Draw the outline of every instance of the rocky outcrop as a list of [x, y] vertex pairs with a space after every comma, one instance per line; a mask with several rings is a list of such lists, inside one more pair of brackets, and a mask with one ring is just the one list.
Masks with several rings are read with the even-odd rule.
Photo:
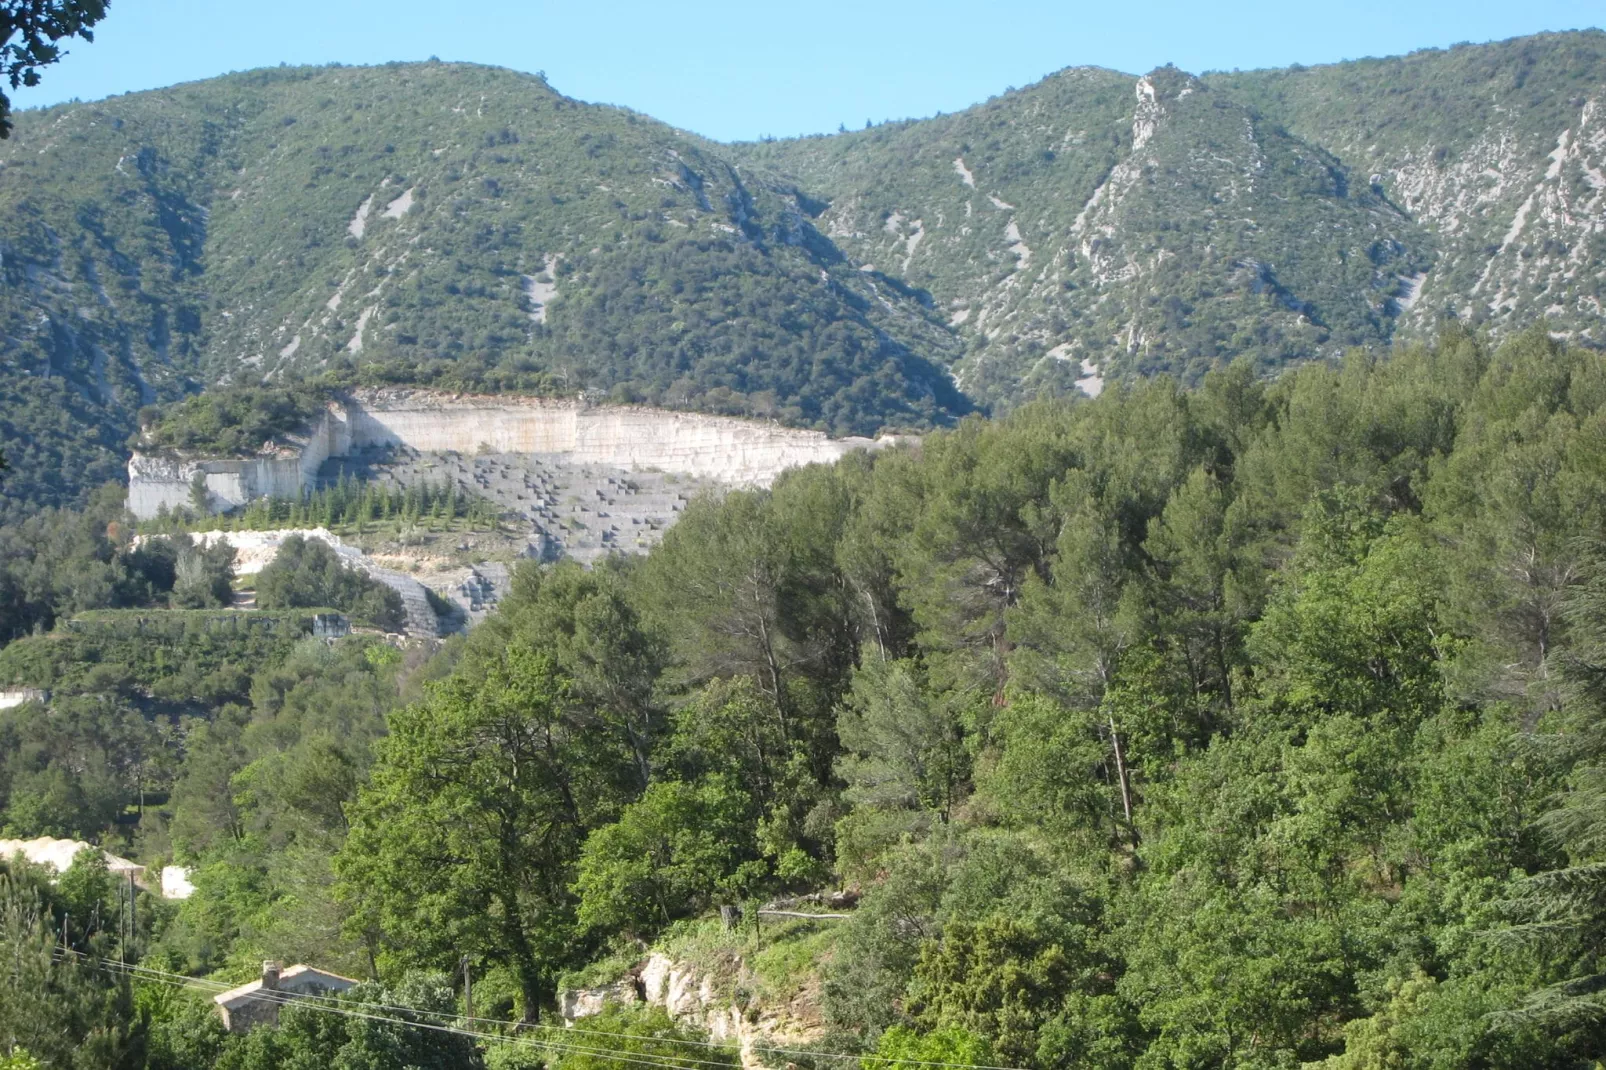
[[641, 994], [631, 979], [608, 985], [566, 990], [560, 994], [561, 1013], [566, 1025], [572, 1026], [575, 1021], [600, 1014], [608, 1004], [629, 1004], [641, 1001]]
[[156, 517], [163, 509], [172, 510], [191, 505], [196, 476], [202, 477], [210, 509], [215, 512], [225, 511], [263, 497], [295, 497], [315, 482], [318, 471], [327, 459], [351, 450], [351, 440], [343, 405], [331, 405], [325, 416], [318, 421], [303, 440], [288, 444], [266, 444], [259, 456], [248, 458], [209, 458], [169, 452], [134, 451], [128, 463], [129, 489], [128, 508], [138, 519]]
[[192, 533], [189, 537], [194, 543], [205, 546], [221, 541], [230, 543], [236, 550], [234, 568], [237, 576], [255, 575], [276, 557], [286, 538], [293, 536], [323, 541], [347, 565], [361, 570], [374, 579], [394, 589], [401, 597], [406, 617], [406, 632], [416, 638], [434, 638], [440, 635], [440, 620], [430, 603], [423, 584], [405, 573], [382, 567], [355, 547], [348, 546], [336, 535], [323, 528], [257, 531]]
[[824, 1029], [812, 1000], [800, 1000], [780, 1006], [767, 1006], [762, 998], [750, 994], [757, 988], [739, 955], [719, 964], [719, 978], [713, 969], [701, 969], [655, 951], [626, 978], [610, 985], [564, 991], [559, 998], [566, 1027], [602, 1011], [607, 1003], [646, 1003], [663, 1007], [671, 1017], [703, 1028], [714, 1042], [731, 1042], [737, 1047], [743, 1066], [755, 1070], [768, 1064], [762, 1056], [765, 1049], [797, 1048], [817, 1040]]
[[785, 468], [835, 460], [855, 449], [872, 448], [883, 440], [841, 439], [756, 421], [637, 407], [593, 405], [579, 400], [519, 397], [446, 395], [416, 390], [362, 391], [333, 403], [301, 443], [265, 448], [263, 455], [251, 458], [208, 458], [136, 451], [129, 463], [129, 508], [140, 519], [190, 504], [197, 475], [202, 478], [211, 510], [226, 511], [261, 497], [298, 495], [313, 483], [324, 461], [356, 450], [387, 447], [429, 452], [530, 454], [625, 470], [663, 470], [737, 486], [767, 485]]
[[439, 618], [430, 604], [423, 585], [408, 575], [378, 566], [364, 556], [352, 562], [375, 580], [395, 590], [401, 598], [406, 616], [406, 629], [408, 634], [415, 637], [434, 638], [440, 635], [440, 623]]

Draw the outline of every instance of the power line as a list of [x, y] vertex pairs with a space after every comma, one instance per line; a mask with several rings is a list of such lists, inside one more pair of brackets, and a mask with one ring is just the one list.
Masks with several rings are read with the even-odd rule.
[[[665, 1070], [691, 1064], [730, 1070], [731, 1063], [648, 1052], [628, 1052], [617, 1048], [595, 1047], [559, 1043], [534, 1036], [507, 1035], [368, 1013], [356, 1008], [385, 1005], [346, 1000], [330, 1000], [343, 1006], [326, 1005], [317, 1000], [331, 998], [270, 991], [250, 994], [253, 1000], [285, 1006], [297, 1005], [313, 1011], [430, 1030], [488, 1041], [515, 1044], [558, 1052], [605, 1057], [620, 1062]], [[197, 979], [176, 975], [162, 975], [165, 971], [145, 971], [136, 966], [104, 960], [94, 964], [109, 972], [122, 974], [141, 980], [189, 989]], [[407, 1013], [439, 1016], [443, 1013], [397, 1007]], [[664, 1043], [668, 1038], [629, 1037], [639, 1041]], [[84, 953], [71, 951], [76, 956]]]
[[[316, 1002], [338, 1004], [340, 1008], [359, 1007], [505, 1027], [511, 1024], [526, 1032], [544, 1031], [566, 1036], [574, 1034], [628, 1040], [646, 1039], [633, 1034], [575, 1026], [525, 1025], [492, 1018], [462, 1016], [451, 1013], [323, 995], [279, 993], [273, 998], [257, 992], [253, 997], [282, 1004]], [[197, 978], [143, 966], [126, 966], [135, 975], [151, 975], [147, 979], [180, 983], [186, 987], [198, 984], [225, 991], [236, 986], [205, 978]], [[1021, 1070], [1015, 1067], [934, 1060], [916, 1060], [899, 1057], [898, 1064], [956, 1070]], [[753, 1045], [750, 1050], [771, 1054], [856, 1061], [876, 1057]], [[594, 1048], [524, 1037], [519, 1042], [575, 1051], [586, 1054], [626, 1054], [610, 1048]], [[675, 1044], [706, 1049], [729, 1049], [724, 1043], [687, 1038], [655, 1037], [650, 1039], [659, 1044]], [[689, 1063], [707, 1066], [727, 1067], [727, 1063], [676, 1056], [659, 1056], [648, 1053], [627, 1053], [651, 1059], [679, 1060], [677, 1065]], [[506, 1041], [516, 1039], [498, 1034], [458, 1030], [464, 1034]], [[427, 1023], [399, 1022], [434, 1028]], [[72, 954], [90, 957], [73, 949]]]
[[[502, 1019], [470, 1018], [445, 1012], [430, 1011], [402, 1006], [351, 1000], [339, 997], [307, 994], [288, 997], [294, 1000], [315, 1000], [445, 1018], [456, 1021], [468, 1021], [500, 1026], [512, 1024]], [[631, 1040], [643, 1039], [633, 1034], [574, 1026], [562, 1027], [536, 1024], [519, 1026], [521, 1030], [554, 1032], [565, 1036], [573, 1034]], [[956, 1062], [899, 1058], [900, 1064], [961, 1070], [1021, 1070], [1015, 1067]], [[867, 1056], [753, 1045], [750, 1050], [774, 1054], [859, 1061]], [[717, 1042], [683, 1038], [660, 1037], [652, 1039], [659, 1043], [684, 1045], [707, 1049], [724, 1049], [729, 1046]], [[151, 971], [192, 983], [197, 981], [225, 990], [234, 986], [214, 981], [158, 971]], [[704, 1065], [727, 1065], [687, 1059], [683, 1061], [700, 1062]], [[140, 966], [132, 968], [143, 971], [149, 968]], [[580, 1049], [591, 1052], [597, 1049]]]

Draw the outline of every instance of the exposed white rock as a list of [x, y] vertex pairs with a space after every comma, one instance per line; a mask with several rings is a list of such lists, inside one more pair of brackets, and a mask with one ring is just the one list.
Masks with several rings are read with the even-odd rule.
[[626, 980], [612, 984], [583, 989], [567, 990], [561, 993], [561, 1012], [566, 1028], [572, 1028], [576, 1021], [602, 1013], [608, 1004], [626, 1004], [640, 1002], [636, 987]]
[[181, 900], [189, 898], [196, 890], [191, 880], [191, 871], [186, 867], [170, 865], [161, 870], [160, 892], [164, 899]]
[[1018, 269], [1024, 270], [1029, 266], [1031, 258], [1031, 250], [1022, 239], [1017, 223], [1012, 219], [1006, 227], [1005, 232], [1006, 241], [1010, 252], [1018, 258]]
[[959, 176], [963, 184], [971, 188], [975, 188], [975, 183], [973, 173], [966, 167], [962, 156], [954, 158], [953, 167], [955, 171]]
[[[766, 1049], [808, 1046], [819, 1039], [823, 1026], [810, 1008], [789, 1004], [771, 1007], [747, 999], [738, 1004], [712, 976], [655, 951], [631, 977], [609, 985], [563, 992], [560, 999], [566, 1026], [575, 1027], [577, 1020], [599, 1013], [606, 1004], [644, 1002], [664, 1008], [672, 1017], [702, 1027], [713, 1042], [734, 1044], [744, 1069], [755, 1070], [767, 1066]], [[739, 976], [748, 970], [739, 957], [733, 956], [729, 964]]]
[[414, 205], [413, 189], [409, 188], [389, 203], [382, 214], [384, 218], [395, 219], [401, 219]]
[[1400, 310], [1408, 310], [1416, 303], [1427, 278], [1427, 272], [1420, 272], [1414, 275], [1401, 278], [1401, 292], [1395, 297], [1395, 302]]
[[[48, 867], [59, 874], [66, 871], [82, 850], [101, 850], [81, 841], [42, 836], [31, 840], [11, 839], [0, 839], [0, 859], [9, 859], [19, 855], [35, 865]], [[107, 864], [108, 871], [120, 877], [132, 872], [137, 880], [143, 875], [145, 867], [124, 858], [101, 851]]]
[[361, 240], [365, 232], [368, 218], [375, 195], [371, 194], [362, 201], [348, 225], [348, 234], [356, 239]]
[[[235, 573], [240, 576], [255, 575], [276, 557], [285, 540], [295, 535], [305, 539], [322, 541], [349, 563], [355, 563], [362, 555], [360, 550], [346, 545], [340, 538], [322, 527], [309, 529], [280, 529], [261, 531], [208, 532], [193, 533], [189, 536], [194, 544], [207, 547], [224, 541], [236, 549]], [[144, 539], [141, 535], [135, 543]]]
[[1138, 104], [1134, 117], [1132, 130], [1133, 142], [1132, 149], [1134, 153], [1142, 149], [1154, 134], [1160, 114], [1160, 109], [1155, 88], [1149, 77], [1145, 76], [1138, 80], [1135, 88]]
[[29, 702], [37, 702], [44, 703], [49, 701], [50, 692], [42, 688], [11, 688], [0, 690], [0, 710], [14, 708]]
[[904, 246], [905, 255], [902, 268], [903, 272], [907, 273], [917, 250], [925, 236], [923, 219], [916, 219], [913, 223], [914, 231], [905, 239]]
[[226, 511], [261, 497], [296, 497], [313, 484], [324, 461], [366, 447], [405, 447], [423, 452], [454, 451], [558, 455], [572, 463], [591, 463], [624, 470], [658, 469], [739, 486], [768, 485], [782, 470], [799, 465], [835, 461], [848, 452], [892, 442], [860, 438], [832, 439], [819, 432], [797, 430], [758, 421], [638, 407], [593, 405], [579, 400], [497, 396], [447, 395], [415, 390], [367, 390], [333, 404], [301, 443], [268, 447], [253, 458], [210, 458], [135, 451], [129, 462], [129, 510], [142, 519], [188, 505], [193, 477], [201, 474], [213, 508]]
[[354, 334], [346, 348], [353, 353], [361, 353], [364, 343], [364, 333], [371, 318], [377, 311], [377, 306], [370, 306], [362, 311], [359, 315]]
[[640, 979], [647, 1002], [661, 1004], [665, 1001], [669, 976], [674, 963], [668, 956], [655, 952], [650, 956], [640, 972]]
[[1097, 397], [1101, 394], [1104, 387], [1104, 379], [1095, 366], [1084, 358], [1080, 362], [1081, 375], [1078, 380], [1077, 385], [1088, 397]]
[[522, 275], [526, 295], [530, 308], [529, 316], [534, 323], [546, 323], [547, 307], [557, 294], [557, 288], [554, 271], [557, 259], [555, 255], [549, 254], [545, 260], [543, 270], [546, 281], [542, 281], [540, 276]]

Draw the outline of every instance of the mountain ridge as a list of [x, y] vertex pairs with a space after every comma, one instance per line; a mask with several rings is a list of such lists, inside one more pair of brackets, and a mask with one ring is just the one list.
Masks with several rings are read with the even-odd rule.
[[570, 101], [537, 76], [467, 63], [268, 69], [19, 114], [17, 134], [0, 148], [0, 445], [18, 466], [4, 493], [13, 501], [66, 502], [119, 471], [138, 408], [218, 384], [333, 373], [351, 380], [602, 397], [770, 419], [845, 435], [940, 425], [969, 411], [1166, 371], [1192, 382], [1213, 366], [1244, 357], [1268, 375], [1289, 364], [1426, 336], [1446, 316], [1500, 335], [1545, 318], [1557, 334], [1598, 346], [1606, 157], [1606, 33], [1582, 31], [1317, 67], [1195, 76], [1166, 67], [1139, 77], [1096, 67], [1069, 68], [960, 112], [820, 137], [721, 145], [622, 107]]
[[[870, 261], [885, 254], [891, 242], [877, 234], [874, 217], [930, 220], [935, 210], [955, 211], [947, 159], [969, 139], [993, 157], [967, 163], [968, 180], [990, 186], [986, 200], [970, 198], [971, 211], [1001, 202], [1020, 207], [1028, 246], [1077, 260], [1077, 220], [1082, 212], [1110, 208], [1093, 202], [1097, 181], [1034, 182], [1032, 171], [1064, 165], [1067, 152], [1103, 158], [1074, 165], [1104, 175], [1123, 163], [1137, 170], [1119, 231], [1125, 251], [1175, 253], [1175, 230], [1224, 200], [1225, 182], [1199, 189], [1198, 171], [1225, 159], [1241, 174], [1253, 166], [1250, 142], [1264, 138], [1335, 183], [1312, 203], [1363, 224], [1370, 206], [1394, 215], [1398, 232], [1347, 247], [1311, 232], [1305, 217], [1277, 220], [1284, 232], [1228, 235], [1245, 252], [1238, 264], [1318, 269], [1290, 286], [1257, 270], [1236, 281], [1230, 269], [1183, 284], [1141, 264], [1115, 286], [1096, 277], [1092, 299], [1043, 293], [1022, 303], [1020, 287], [990, 276], [1013, 242], [999, 228], [963, 255], [913, 277], [969, 321], [993, 304], [999, 335], [972, 347], [970, 383], [992, 366], [1001, 382], [987, 400], [1032, 393], [1045, 355], [1067, 341], [1094, 354], [1116, 377], [1168, 369], [1192, 379], [1222, 356], [1248, 355], [1266, 370], [1357, 344], [1383, 345], [1396, 336], [1423, 338], [1445, 314], [1501, 333], [1549, 316], [1564, 335], [1599, 345], [1598, 276], [1540, 304], [1508, 287], [1495, 312], [1465, 296], [1485, 276], [1497, 280], [1522, 253], [1521, 242], [1507, 239], [1525, 196], [1550, 180], [1531, 217], [1546, 220], [1549, 200], [1578, 195], [1578, 183], [1601, 171], [1595, 112], [1578, 113], [1606, 86], [1606, 34], [1586, 30], [1311, 68], [1189, 76], [1163, 68], [1144, 76], [1073, 67], [952, 116], [833, 136], [743, 147], [746, 153], [832, 200], [843, 219], [832, 232], [862, 235], [843, 246]], [[1165, 123], [1141, 115], [1143, 86], [1156, 76], [1189, 79], [1195, 92], [1214, 91], [1218, 107], [1251, 124], [1246, 144], [1235, 146], [1195, 119], [1192, 145], [1148, 141]], [[1565, 221], [1538, 240], [1566, 245], [1577, 262], [1600, 262], [1600, 230]], [[1468, 85], [1530, 96], [1540, 105], [1501, 120], [1499, 99], [1479, 107], [1464, 100]], [[1560, 135], [1580, 125], [1591, 135], [1568, 143], [1581, 171], [1546, 175]], [[1274, 299], [1251, 317], [1220, 315], [1222, 294]], [[1356, 151], [1374, 145], [1374, 135], [1357, 113], [1393, 135], [1393, 162]], [[892, 181], [861, 179], [888, 171], [877, 159], [920, 160], [926, 169], [892, 169]], [[1070, 95], [1065, 87], [1095, 80], [1120, 99]], [[1379, 277], [1357, 286], [1351, 262], [1360, 253], [1373, 262]], [[1325, 317], [1283, 316], [1277, 305], [1317, 308]], [[1456, 217], [1444, 213], [1459, 197], [1472, 202]], [[1506, 146], [1492, 169], [1487, 142]], [[1173, 179], [1171, 188], [1143, 178], [1145, 171]], [[1459, 233], [1442, 249], [1446, 222]], [[1257, 251], [1268, 235], [1274, 256]], [[1100, 313], [1112, 301], [1125, 315]]]

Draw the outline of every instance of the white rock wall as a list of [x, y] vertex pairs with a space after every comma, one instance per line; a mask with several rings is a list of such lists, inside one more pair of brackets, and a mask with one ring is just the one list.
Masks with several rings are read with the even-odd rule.
[[526, 398], [455, 396], [395, 390], [367, 392], [330, 407], [299, 452], [280, 449], [275, 455], [242, 459], [211, 459], [135, 453], [129, 463], [129, 509], [139, 518], [189, 505], [191, 479], [203, 472], [213, 510], [232, 509], [261, 496], [295, 496], [312, 483], [324, 461], [362, 447], [401, 446], [424, 452], [453, 451], [472, 454], [484, 447], [494, 452], [557, 455], [573, 463], [592, 464], [627, 470], [659, 469], [736, 485], [767, 485], [785, 468], [817, 462], [833, 462], [851, 450], [876, 447], [880, 441], [861, 438], [839, 439], [762, 422], [635, 407], [592, 406], [579, 401]]
[[[561, 992], [561, 1006], [565, 1027], [576, 1027], [577, 1021], [600, 1013], [608, 1003], [629, 1004], [641, 1001], [663, 1007], [671, 1017], [702, 1027], [713, 1042], [734, 1044], [744, 1070], [764, 1070], [783, 1049], [809, 1046], [819, 1041], [824, 1029], [817, 1013], [795, 1002], [769, 1008], [761, 1000], [742, 1000], [740, 1005], [716, 985], [713, 978], [660, 952], [653, 952], [635, 976], [606, 986]], [[732, 962], [741, 984], [752, 985], [750, 968], [737, 957]]]
[[0, 690], [0, 710], [14, 708], [30, 702], [47, 703], [51, 693], [47, 690], [33, 688], [12, 688]]
[[874, 445], [871, 439], [833, 440], [818, 432], [801, 431], [753, 421], [644, 408], [596, 406], [565, 400], [472, 397], [450, 398], [432, 394], [396, 392], [359, 397], [351, 411], [351, 446], [402, 445], [424, 452], [453, 450], [472, 454], [483, 447], [493, 452], [561, 455], [568, 461], [628, 469], [654, 468], [738, 484], [767, 484], [783, 469], [801, 464], [835, 460], [850, 450]]
[[262, 497], [293, 497], [314, 480], [320, 467], [329, 458], [350, 449], [349, 416], [342, 407], [331, 407], [329, 415], [319, 421], [305, 444], [298, 448], [281, 448], [268, 455], [251, 458], [188, 458], [176, 455], [134, 453], [129, 462], [129, 510], [142, 519], [156, 516], [165, 505], [169, 511], [190, 505], [192, 482], [197, 473], [204, 475], [212, 511], [225, 511]]

